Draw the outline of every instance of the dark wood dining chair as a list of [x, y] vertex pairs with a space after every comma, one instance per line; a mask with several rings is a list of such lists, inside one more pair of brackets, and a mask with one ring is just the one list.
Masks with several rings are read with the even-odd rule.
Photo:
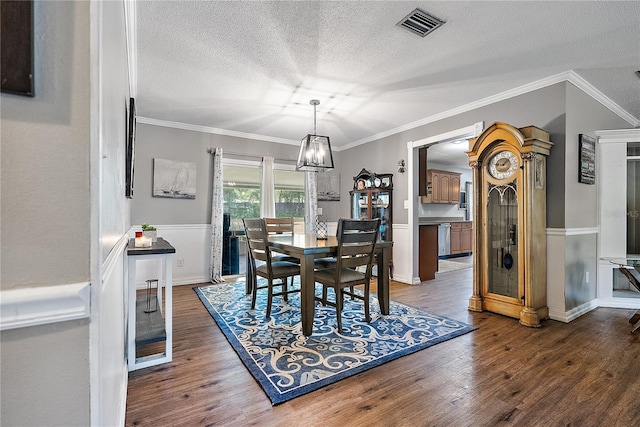
[[[288, 294], [296, 292], [300, 292], [300, 288], [294, 289], [287, 288], [287, 278], [300, 275], [300, 268], [299, 264], [273, 259], [269, 245], [267, 227], [264, 219], [243, 219], [246, 239], [249, 251], [251, 272], [249, 273], [253, 276], [252, 299], [251, 309], [255, 308], [258, 289], [268, 289], [268, 300], [267, 304], [266, 317], [270, 317], [273, 298], [275, 296], [283, 296], [284, 300], [288, 300]], [[267, 285], [263, 286], [258, 286], [257, 276], [267, 279]], [[274, 293], [274, 287], [280, 287], [280, 291]]]
[[[265, 217], [264, 219], [266, 226], [267, 233], [271, 235], [293, 235], [294, 231], [294, 221], [293, 217]], [[272, 260], [279, 261], [286, 261], [299, 264], [300, 260], [297, 258], [282, 254], [272, 251]]]
[[[341, 315], [344, 302], [344, 295], [364, 301], [365, 321], [371, 322], [369, 305], [370, 293], [370, 281], [372, 273], [373, 259], [373, 254], [378, 235], [380, 219], [369, 220], [339, 219], [337, 232], [338, 246], [335, 266], [317, 270], [315, 274], [315, 281], [323, 284], [323, 293], [321, 298], [316, 298], [326, 305], [335, 306], [338, 330], [342, 331]], [[334, 288], [335, 302], [328, 301], [327, 288]], [[364, 285], [363, 294], [354, 292], [354, 286]], [[359, 270], [363, 267], [364, 271]]]

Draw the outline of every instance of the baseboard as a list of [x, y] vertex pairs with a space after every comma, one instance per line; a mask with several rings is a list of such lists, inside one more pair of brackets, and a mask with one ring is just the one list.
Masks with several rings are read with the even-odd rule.
[[568, 323], [583, 315], [599, 306], [597, 300], [591, 300], [567, 312], [549, 311], [549, 315], [550, 319], [563, 322]]

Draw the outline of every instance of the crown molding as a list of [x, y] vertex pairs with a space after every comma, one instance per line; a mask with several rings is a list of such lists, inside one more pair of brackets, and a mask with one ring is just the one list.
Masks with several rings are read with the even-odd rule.
[[[338, 152], [406, 131], [502, 101], [563, 82], [568, 82], [580, 89], [634, 127], [640, 126], [640, 121], [610, 99], [574, 71], [569, 70], [485, 98], [424, 118], [350, 143], [339, 147], [332, 147], [332, 150]], [[156, 119], [139, 116], [135, 118], [140, 123], [221, 135], [299, 146], [299, 141], [234, 131], [211, 127]]]
[[147, 124], [166, 127], [212, 134], [229, 136], [241, 138], [257, 140], [299, 146], [301, 142], [287, 139], [261, 135], [234, 131], [206, 126], [170, 121], [155, 119], [142, 116], [136, 116], [137, 123]]
[[566, 73], [568, 76], [567, 81], [573, 84], [587, 94], [627, 122], [633, 126], [636, 127], [640, 125], [640, 121], [614, 102], [604, 94], [572, 70], [571, 70]]

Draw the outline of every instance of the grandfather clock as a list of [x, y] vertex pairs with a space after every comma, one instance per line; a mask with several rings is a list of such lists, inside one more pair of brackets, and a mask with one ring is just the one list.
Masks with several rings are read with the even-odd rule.
[[469, 311], [489, 311], [519, 319], [522, 325], [539, 328], [541, 319], [549, 318], [546, 295], [546, 159], [553, 144], [549, 140], [548, 132], [533, 126], [519, 128], [497, 121], [470, 142], [469, 163], [472, 168], [474, 215], [474, 241], [473, 294], [469, 301]]

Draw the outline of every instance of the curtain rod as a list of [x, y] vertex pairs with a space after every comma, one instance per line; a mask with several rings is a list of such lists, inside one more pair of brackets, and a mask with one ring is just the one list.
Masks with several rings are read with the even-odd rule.
[[[255, 158], [262, 160], [264, 156], [260, 155], [250, 154], [244, 153], [240, 153], [225, 151], [223, 149], [223, 155], [228, 154], [228, 155], [244, 157]], [[288, 162], [296, 163], [296, 160], [292, 159], [274, 158], [274, 160]], [[210, 154], [214, 154], [214, 149], [212, 148], [208, 148], [207, 151]]]

